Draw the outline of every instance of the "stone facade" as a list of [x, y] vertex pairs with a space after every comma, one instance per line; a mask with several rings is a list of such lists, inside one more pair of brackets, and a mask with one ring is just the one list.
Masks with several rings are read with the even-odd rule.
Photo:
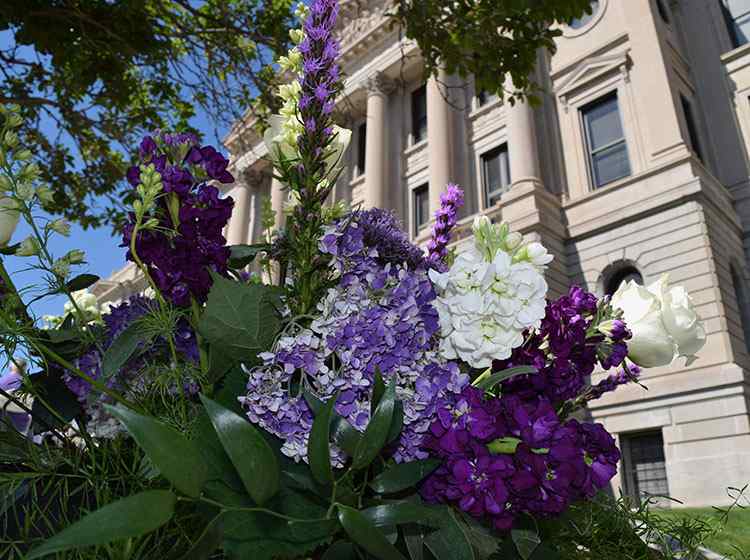
[[[750, 248], [750, 45], [735, 48], [721, 0], [599, 0], [591, 17], [562, 29], [554, 56], [541, 52], [534, 78], [542, 87], [541, 106], [505, 105], [451, 76], [424, 79], [418, 47], [385, 24], [386, 0], [351, 0], [342, 2], [341, 36], [346, 84], [338, 107], [342, 124], [354, 130], [345, 168], [333, 197], [357, 205], [393, 208], [417, 243], [425, 241], [429, 229], [414, 222], [433, 213], [449, 180], [463, 185], [467, 201], [456, 237], [464, 243], [473, 217], [480, 213], [510, 222], [513, 228], [545, 244], [557, 257], [547, 275], [553, 295], [576, 283], [602, 295], [623, 272], [632, 271], [649, 284], [665, 272], [691, 292], [709, 334], [698, 361], [648, 370], [641, 381], [649, 389], [630, 385], [595, 402], [588, 413], [619, 438], [625, 456], [614, 489], [633, 495], [647, 491], [664, 492], [692, 507], [727, 503], [726, 487], [750, 483], [750, 407], [748, 338], [750, 315], [747, 283]], [[226, 191], [238, 201], [226, 234], [232, 244], [261, 239], [260, 202], [270, 196], [279, 227], [283, 222], [284, 190], [271, 176], [264, 145], [248, 122], [241, 122], [225, 138], [237, 183]], [[593, 120], [608, 99], [608, 134], [617, 136], [599, 152]], [[491, 200], [484, 194], [496, 163], [502, 193]], [[598, 173], [614, 173], [620, 178], [603, 181]]]

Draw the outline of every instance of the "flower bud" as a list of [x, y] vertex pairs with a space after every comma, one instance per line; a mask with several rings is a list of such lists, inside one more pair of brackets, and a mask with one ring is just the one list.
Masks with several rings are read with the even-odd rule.
[[16, 190], [16, 194], [19, 198], [25, 202], [30, 202], [33, 198], [35, 194], [35, 189], [33, 184], [29, 182], [22, 182], [17, 185]]
[[75, 249], [70, 251], [63, 257], [71, 264], [80, 264], [84, 262], [85, 258], [85, 253], [81, 250]]
[[514, 454], [518, 446], [521, 442], [521, 439], [509, 436], [496, 439], [486, 445], [491, 454], [495, 455], [500, 454]]
[[23, 121], [20, 115], [19, 115], [14, 112], [7, 117], [6, 124], [8, 128], [16, 128], [21, 125]]
[[70, 274], [70, 263], [63, 257], [55, 261], [52, 266], [52, 270], [58, 278], [66, 279]]
[[20, 245], [16, 252], [16, 256], [27, 257], [37, 255], [39, 252], [39, 246], [38, 242], [35, 238], [30, 236], [23, 240]]
[[9, 197], [2, 197], [0, 200], [0, 247], [4, 247], [8, 245], [15, 230], [19, 222], [20, 214], [17, 208], [17, 202], [13, 199]]
[[0, 191], [7, 193], [12, 190], [12, 183], [10, 179], [10, 178], [5, 175], [0, 175]]
[[70, 235], [71, 227], [69, 223], [64, 219], [60, 218], [51, 222], [49, 225], [49, 229], [66, 237]]
[[508, 250], [511, 252], [515, 251], [523, 242], [523, 237], [521, 233], [517, 232], [510, 232], [506, 237], [505, 243]]
[[32, 158], [32, 154], [30, 150], [26, 149], [22, 149], [14, 154], [14, 159], [20, 162], [27, 161], [31, 159]]
[[5, 133], [3, 141], [6, 146], [11, 149], [17, 146], [19, 141], [18, 136], [15, 132], [9, 130]]
[[304, 33], [302, 29], [290, 29], [289, 34], [290, 38], [295, 45], [300, 44], [304, 39]]
[[36, 193], [40, 201], [44, 204], [48, 204], [50, 205], [54, 203], [54, 197], [52, 189], [48, 185], [43, 185], [36, 188]]

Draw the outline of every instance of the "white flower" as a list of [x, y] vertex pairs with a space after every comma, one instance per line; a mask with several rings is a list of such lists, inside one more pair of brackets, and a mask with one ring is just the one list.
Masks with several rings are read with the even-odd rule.
[[291, 128], [289, 124], [290, 119], [280, 115], [270, 115], [268, 120], [269, 126], [264, 135], [264, 142], [271, 157], [276, 160], [283, 156], [286, 159], [293, 159], [298, 157], [297, 144], [297, 138], [299, 131]]
[[4, 247], [8, 245], [17, 226], [19, 221], [20, 215], [17, 209], [17, 204], [11, 197], [0, 197], [0, 247]]
[[[101, 308], [95, 295], [86, 290], [80, 290], [72, 293], [73, 299], [87, 322], [97, 322], [101, 320]], [[68, 301], [64, 304], [64, 316], [76, 313], [72, 302]]]
[[[512, 350], [522, 344], [524, 330], [538, 327], [545, 313], [547, 284], [541, 272], [531, 261], [515, 261], [511, 254], [499, 248], [494, 253], [491, 260], [485, 258], [488, 238], [485, 234], [482, 240], [482, 248], [475, 246], [459, 255], [448, 272], [442, 273], [431, 270], [430, 275], [438, 293], [435, 305], [440, 319], [442, 337], [440, 348], [441, 354], [447, 359], [461, 359], [474, 368], [489, 367], [494, 359], [507, 359], [511, 354]], [[490, 238], [494, 238], [496, 232], [485, 229]], [[478, 221], [476, 226], [486, 228], [486, 224]]]
[[335, 125], [333, 127], [333, 135], [334, 137], [329, 147], [329, 153], [326, 158], [326, 162], [328, 169], [332, 169], [340, 163], [343, 155], [350, 143], [352, 135], [352, 131]]
[[633, 335], [628, 342], [628, 357], [635, 363], [643, 367], [654, 367], [668, 365], [678, 356], [685, 356], [687, 366], [696, 359], [695, 354], [705, 345], [706, 335], [705, 330], [700, 319], [695, 311], [691, 298], [682, 286], [668, 287], [668, 275], [663, 275], [658, 281], [647, 287], [641, 286], [632, 281], [622, 284], [612, 298], [612, 306], [623, 310], [623, 319]]

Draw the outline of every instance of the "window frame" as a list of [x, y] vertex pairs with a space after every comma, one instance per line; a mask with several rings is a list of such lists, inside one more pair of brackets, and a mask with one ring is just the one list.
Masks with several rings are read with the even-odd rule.
[[[620, 107], [619, 91], [614, 90], [599, 97], [585, 104], [578, 109], [583, 129], [583, 136], [585, 144], [587, 165], [590, 177], [590, 184], [592, 189], [595, 190], [602, 188], [612, 183], [630, 176], [634, 173], [633, 172], [627, 137]], [[593, 150], [591, 139], [589, 121], [586, 116], [590, 111], [612, 101], [613, 99], [616, 103], [617, 113], [622, 135], [620, 139], [610, 142]], [[627, 162], [628, 172], [598, 185], [594, 162], [594, 156], [611, 149], [619, 145], [623, 145]]]
[[365, 120], [358, 124], [356, 131], [357, 139], [357, 147], [355, 163], [354, 167], [355, 171], [354, 177], [358, 178], [364, 175], [366, 170], [366, 141], [367, 121]]
[[[416, 186], [411, 189], [411, 197], [412, 211], [411, 216], [413, 225], [412, 229], [414, 237], [417, 237], [426, 227], [429, 223], [429, 183], [425, 182]], [[420, 224], [419, 218], [420, 216], [420, 206], [418, 203], [418, 197], [422, 195], [426, 196], [427, 202], [427, 207], [426, 216], [424, 216], [424, 221]]]
[[738, 27], [736, 23], [738, 19], [750, 17], [750, 8], [737, 16], [734, 15], [727, 4], [726, 0], [718, 0], [720, 9], [724, 18], [727, 30], [733, 50], [750, 43], [750, 38], [742, 39], [737, 32]]
[[[481, 185], [484, 208], [490, 208], [495, 206], [504, 193], [509, 190], [512, 182], [509, 155], [509, 147], [507, 142], [503, 142], [483, 152], [480, 156]], [[497, 189], [490, 192], [488, 189], [488, 160], [490, 156], [495, 155], [502, 157], [503, 153], [505, 158], [505, 166], [507, 170], [507, 182]], [[497, 195], [497, 200], [493, 204], [491, 201], [493, 193]], [[501, 174], [502, 172], [502, 163], [501, 165]]]
[[619, 434], [619, 441], [622, 454], [622, 485], [625, 495], [637, 500], [640, 502], [644, 497], [640, 489], [637, 478], [637, 468], [634, 468], [633, 459], [633, 440], [644, 438], [651, 436], [658, 436], [661, 442], [663, 461], [664, 482], [666, 489], [663, 495], [668, 497], [669, 493], [669, 475], [667, 467], [667, 456], [663, 434], [663, 429], [661, 427], [653, 429], [629, 433]]
[[699, 133], [699, 129], [691, 101], [682, 92], [679, 95], [688, 135], [689, 147], [701, 162], [705, 164], [705, 155], [703, 151]]
[[[605, 295], [612, 296], [619, 288], [622, 283], [623, 282], [633, 276], [637, 275], [640, 279], [639, 285], [645, 285], [644, 277], [642, 273], [635, 265], [621, 261], [621, 265], [617, 266], [607, 273], [604, 279], [602, 290]], [[613, 287], [613, 286], [616, 281], [617, 285]]]
[[[427, 91], [425, 83], [411, 91], [410, 98], [411, 122], [411, 128], [410, 132], [412, 140], [412, 144], [415, 145], [427, 139], [428, 130], [427, 99]], [[418, 123], [417, 113], [416, 109], [418, 96], [424, 99], [424, 115], [420, 118]], [[423, 128], [422, 121], [424, 122]]]

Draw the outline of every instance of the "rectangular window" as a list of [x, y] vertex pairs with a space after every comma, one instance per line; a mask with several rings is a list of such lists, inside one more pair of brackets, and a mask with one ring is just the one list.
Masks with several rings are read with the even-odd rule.
[[617, 94], [611, 94], [587, 106], [582, 109], [590, 167], [594, 187], [598, 188], [616, 180], [627, 176], [631, 174], [626, 142], [620, 117]]
[[365, 173], [366, 151], [366, 137], [367, 127], [365, 122], [358, 127], [357, 136], [357, 163], [355, 176], [360, 176]]
[[481, 107], [497, 99], [497, 94], [488, 92], [485, 90], [480, 90], [477, 94], [477, 98], [478, 106]]
[[686, 122], [689, 138], [691, 148], [697, 157], [702, 161], [704, 161], [696, 124], [692, 110], [691, 103], [682, 95], [680, 95], [682, 107]]
[[642, 500], [650, 496], [668, 496], [669, 489], [668, 485], [663, 438], [661, 430], [651, 432], [629, 435], [621, 435], [620, 441], [623, 452], [624, 475], [624, 487], [627, 494], [635, 500]]
[[735, 48], [747, 44], [750, 37], [750, 0], [720, 0], [723, 14], [726, 22], [730, 37]]
[[412, 123], [412, 133], [414, 145], [415, 144], [427, 138], [427, 118], [426, 95], [426, 88], [424, 85], [412, 92], [411, 99]]
[[426, 226], [429, 220], [429, 195], [428, 184], [424, 184], [412, 190], [413, 202], [413, 213], [414, 235], [418, 235], [421, 230]]
[[507, 144], [504, 144], [486, 153], [481, 156], [482, 166], [482, 180], [484, 196], [484, 203], [487, 208], [494, 206], [509, 187], [510, 183], [510, 174]]

